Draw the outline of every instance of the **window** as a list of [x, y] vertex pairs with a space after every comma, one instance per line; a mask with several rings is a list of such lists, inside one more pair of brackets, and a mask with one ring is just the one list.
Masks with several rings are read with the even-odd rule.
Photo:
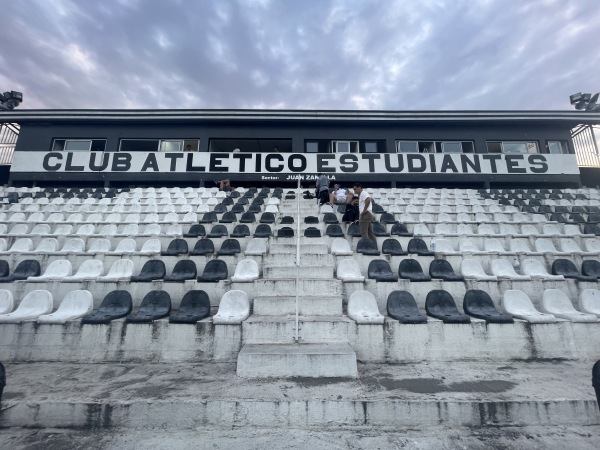
[[538, 153], [538, 147], [536, 142], [501, 141], [503, 142], [487, 142], [488, 153], [518, 154]]
[[358, 141], [331, 141], [331, 151], [337, 153], [358, 153]]
[[566, 141], [548, 141], [547, 144], [548, 153], [553, 154], [567, 154], [569, 153], [568, 149], [568, 145]]
[[158, 151], [165, 152], [179, 152], [185, 149], [188, 151], [197, 151], [199, 147], [199, 140], [167, 139], [122, 139], [120, 142], [120, 147], [119, 151], [126, 152], [154, 152]]
[[106, 146], [106, 139], [55, 139], [52, 147], [52, 151], [104, 151]]
[[405, 153], [474, 153], [474, 145], [472, 141], [397, 141], [396, 143], [398, 152]]
[[364, 145], [364, 149], [365, 153], [378, 153], [378, 147], [377, 142], [365, 142]]
[[306, 153], [318, 153], [319, 151], [319, 144], [318, 142], [310, 141], [308, 142], [306, 142]]

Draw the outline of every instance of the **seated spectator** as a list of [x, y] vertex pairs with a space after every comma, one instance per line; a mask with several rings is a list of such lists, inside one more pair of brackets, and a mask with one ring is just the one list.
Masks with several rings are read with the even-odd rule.
[[222, 191], [229, 192], [233, 190], [233, 189], [230, 183], [230, 180], [226, 179], [216, 182], [219, 184], [219, 190]]
[[342, 222], [347, 223], [351, 223], [359, 221], [359, 196], [353, 196], [351, 202], [351, 203], [346, 204], [346, 209], [344, 214], [342, 218]]
[[345, 204], [347, 201], [347, 192], [345, 189], [341, 188], [339, 184], [335, 184], [334, 186], [334, 190], [331, 192], [330, 197], [330, 203], [335, 204]]

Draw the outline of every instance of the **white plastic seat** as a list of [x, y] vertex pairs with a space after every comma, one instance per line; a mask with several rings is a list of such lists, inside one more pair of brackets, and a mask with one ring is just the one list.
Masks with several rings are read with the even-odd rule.
[[155, 223], [150, 223], [145, 226], [142, 233], [144, 235], [160, 235], [161, 233], [161, 228], [159, 224]]
[[181, 236], [183, 233], [183, 229], [181, 224], [177, 223], [169, 225], [169, 226], [165, 234], [168, 235]]
[[151, 255], [160, 254], [161, 250], [161, 243], [159, 239], [153, 238], [155, 239], [149, 239], [145, 241], [139, 253], [142, 254], [147, 255]]
[[65, 243], [59, 253], [70, 253], [85, 252], [85, 242], [80, 238], [69, 238]]
[[86, 290], [76, 290], [68, 293], [63, 299], [58, 308], [54, 313], [41, 315], [37, 319], [37, 323], [48, 324], [64, 324], [65, 322], [75, 320], [83, 317], [91, 313], [93, 309], [93, 298], [91, 293]]
[[478, 227], [478, 234], [481, 235], [495, 235], [497, 234], [491, 224], [480, 224]]
[[563, 291], [556, 289], [548, 289], [543, 292], [542, 310], [557, 317], [569, 320], [573, 322], [598, 322], [598, 318], [593, 314], [583, 313], [576, 310], [573, 306], [567, 295]]
[[431, 236], [432, 234], [429, 229], [426, 225], [421, 223], [418, 223], [414, 226], [413, 231], [413, 235], [418, 236]]
[[14, 312], [0, 315], [0, 323], [18, 323], [29, 320], [33, 320], [44, 314], [49, 314], [53, 308], [53, 300], [52, 295], [49, 291], [43, 290], [34, 290], [25, 295], [25, 296]]
[[421, 222], [434, 222], [433, 216], [431, 214], [427, 213], [421, 213], [419, 216], [418, 220]]
[[40, 212], [35, 212], [29, 216], [27, 220], [27, 222], [31, 222], [29, 223], [36, 222], [45, 222], [45, 214]]
[[45, 238], [40, 240], [34, 252], [41, 253], [53, 253], [58, 251], [59, 245], [58, 241], [54, 238]]
[[136, 252], [137, 246], [136, 241], [130, 238], [126, 238], [119, 241], [114, 251], [107, 253], [110, 254], [115, 254], [132, 253]]
[[458, 248], [461, 253], [481, 253], [481, 251], [477, 245], [472, 239], [466, 238], [461, 238], [458, 244]]
[[251, 238], [248, 242], [246, 249], [244, 253], [247, 256], [259, 256], [267, 253], [267, 247], [268, 239], [264, 238]]
[[475, 279], [479, 281], [497, 281], [497, 276], [491, 276], [486, 274], [481, 264], [481, 261], [477, 259], [471, 259], [467, 258], [462, 260], [460, 268], [463, 276], [468, 279]]
[[523, 274], [530, 276], [532, 278], [539, 278], [547, 280], [564, 280], [564, 277], [561, 275], [553, 275], [549, 274], [545, 266], [539, 261], [535, 259], [526, 259], [521, 262], [521, 267]]
[[546, 223], [542, 225], [542, 233], [545, 235], [553, 236], [554, 235], [561, 235], [560, 229], [559, 229], [557, 224], [550, 223]]
[[343, 259], [339, 261], [336, 272], [336, 277], [341, 280], [345, 282], [364, 282], [365, 278], [362, 274], [360, 268], [358, 261], [351, 259]]
[[546, 253], [561, 253], [556, 248], [551, 240], [546, 238], [537, 238], [534, 243], [534, 247], [537, 252]]
[[251, 282], [259, 278], [259, 270], [258, 265], [256, 261], [252, 259], [241, 259], [236, 266], [235, 272], [231, 279], [232, 282]]
[[28, 224], [23, 223], [19, 223], [15, 225], [9, 230], [8, 235], [27, 235], [28, 233], [28, 228], [29, 228]]
[[16, 212], [12, 214], [11, 214], [6, 221], [10, 223], [11, 222], [25, 222], [26, 218], [25, 214], [21, 212]]
[[446, 223], [437, 223], [435, 226], [435, 235], [444, 235], [446, 236], [454, 234], [451, 229], [449, 225]]
[[596, 289], [586, 289], [581, 292], [579, 299], [579, 307], [581, 311], [586, 313], [593, 314], [600, 318], [600, 290]]
[[490, 266], [492, 274], [499, 278], [515, 280], [531, 280], [530, 276], [518, 274], [513, 267], [507, 260], [501, 259], [493, 259]]
[[111, 245], [110, 241], [107, 239], [101, 238], [103, 239], [98, 239], [93, 241], [90, 246], [87, 253], [93, 253], [91, 254], [100, 253], [105, 253], [110, 251]]
[[98, 277], [102, 275], [104, 269], [102, 260], [90, 259], [83, 262], [80, 266], [75, 274], [71, 276], [66, 277], [61, 281], [68, 282], [77, 282], [89, 280], [94, 280]]
[[435, 244], [435, 252], [437, 253], [454, 254], [458, 252], [454, 249], [454, 248], [451, 241], [447, 239], [435, 239], [435, 240], [432, 244]]
[[359, 291], [355, 291], [350, 297], [347, 308], [348, 310], [348, 316], [359, 324], [383, 324], [385, 319], [383, 315], [380, 314], [375, 297], [372, 293], [364, 290]]
[[58, 235], [67, 235], [71, 234], [73, 230], [73, 226], [69, 224], [59, 224], [61, 225], [57, 225], [55, 229], [53, 234]]
[[600, 240], [593, 238], [595, 239], [586, 239], [584, 242], [587, 252], [594, 253], [600, 253]]
[[502, 305], [505, 311], [514, 317], [533, 323], [552, 323], [556, 322], [556, 317], [553, 315], [539, 312], [534, 306], [529, 297], [522, 290], [506, 290], [502, 298]]
[[76, 232], [77, 235], [82, 235], [84, 236], [93, 235], [95, 231], [95, 226], [92, 224], [85, 224], [80, 226]]
[[229, 325], [236, 324], [240, 324], [250, 315], [250, 303], [247, 295], [244, 291], [238, 290], [230, 290], [223, 295], [220, 302], [218, 311], [213, 318], [213, 324], [220, 324]]
[[457, 226], [457, 234], [460, 235], [470, 235], [474, 234], [473, 231], [471, 224], [463, 223], [459, 223]]
[[121, 259], [114, 262], [105, 276], [98, 277], [96, 281], [105, 282], [115, 282], [129, 280], [133, 274], [134, 265], [132, 260], [125, 259]]
[[4, 289], [0, 290], [0, 315], [7, 314], [13, 311], [14, 307], [14, 301], [13, 296], [11, 291]]
[[276, 214], [279, 212], [278, 206], [276, 205], [267, 205], [264, 210], [264, 212]]
[[491, 222], [493, 221], [489, 214], [483, 213], [476, 213], [475, 217], [475, 221], [478, 222]]
[[500, 224], [500, 234], [506, 236], [517, 235], [519, 234], [516, 228], [513, 224], [501, 223]]
[[181, 220], [181, 222], [186, 223], [194, 223], [198, 221], [198, 217], [196, 213], [194, 212], [187, 212]]
[[137, 224], [139, 223], [141, 219], [139, 213], [131, 213], [127, 215], [124, 220], [124, 223]]
[[67, 217], [66, 221], [71, 223], [76, 222], [83, 222], [83, 215], [80, 213], [72, 213]]
[[[334, 213], [334, 212], [333, 208], [330, 205], [324, 204], [320, 207], [320, 213], [324, 214], [327, 213]], [[270, 203], [268, 204], [278, 205], [278, 203]]]
[[580, 227], [577, 225], [569, 224], [565, 224], [564, 227], [564, 234], [569, 236], [580, 235], [582, 234]]
[[55, 260], [49, 264], [45, 271], [42, 275], [35, 277], [28, 277], [27, 280], [29, 282], [43, 282], [53, 280], [61, 280], [66, 277], [71, 276], [72, 272], [72, 266], [70, 260]]
[[484, 241], [484, 249], [486, 252], [495, 253], [506, 253], [506, 251], [503, 244], [499, 239], [495, 238], [489, 238]]
[[16, 253], [23, 252], [31, 252], [33, 248], [33, 242], [31, 239], [27, 238], [20, 238], [15, 240], [9, 251], [10, 252]]
[[120, 234], [130, 236], [134, 236], [139, 234], [139, 227], [137, 223], [130, 223], [126, 225], [125, 225], [122, 230]]
[[350, 246], [350, 244], [346, 239], [342, 238], [334, 238], [331, 245], [331, 254], [337, 256], [350, 256], [354, 254]]
[[170, 212], [166, 214], [163, 219], [162, 222], [167, 223], [177, 223], [179, 222], [179, 218], [177, 213], [173, 212]]
[[583, 250], [581, 248], [574, 239], [570, 238], [561, 238], [559, 241], [561, 251], [565, 253], [583, 253]]
[[539, 231], [535, 225], [529, 224], [523, 224], [521, 227], [521, 234], [531, 236], [536, 236], [540, 234]]
[[46, 235], [51, 234], [51, 230], [50, 225], [44, 223], [42, 224], [36, 224], [32, 229], [29, 234], [32, 235]]
[[101, 213], [93, 213], [89, 215], [88, 215], [85, 221], [91, 224], [99, 222], [103, 222], [103, 218]]
[[523, 239], [511, 239], [509, 242], [509, 248], [510, 252], [515, 253], [532, 253], [532, 251], [527, 240]]

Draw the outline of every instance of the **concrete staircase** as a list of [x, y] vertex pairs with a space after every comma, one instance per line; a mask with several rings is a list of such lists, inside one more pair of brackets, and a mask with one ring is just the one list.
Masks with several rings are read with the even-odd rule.
[[[263, 266], [263, 277], [255, 283], [256, 295], [253, 305], [253, 315], [243, 322], [243, 333], [244, 345], [237, 358], [237, 375], [241, 377], [347, 377], [354, 378], [358, 375], [356, 354], [348, 343], [346, 326], [350, 320], [343, 313], [343, 283], [334, 277], [334, 261], [326, 243], [319, 239], [309, 242], [303, 241], [300, 246], [300, 264], [296, 266], [297, 243], [275, 241], [270, 247], [270, 260]], [[280, 215], [294, 215], [296, 222], [309, 215], [318, 215], [318, 208], [302, 202], [300, 217], [296, 217], [297, 203], [284, 200], [281, 205]], [[296, 308], [299, 316], [296, 322]]]

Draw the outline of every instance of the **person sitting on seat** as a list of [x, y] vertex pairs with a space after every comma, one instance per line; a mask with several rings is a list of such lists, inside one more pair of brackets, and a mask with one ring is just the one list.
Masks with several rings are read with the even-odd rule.
[[333, 192], [331, 192], [329, 202], [332, 204], [345, 204], [347, 200], [346, 195], [347, 197], [347, 193], [345, 189], [341, 188], [339, 184], [335, 184]]
[[358, 221], [360, 216], [359, 211], [359, 196], [353, 196], [351, 203], [346, 204], [346, 209], [344, 214], [342, 218], [342, 222], [347, 223], [353, 223]]
[[230, 183], [230, 180], [226, 179], [219, 181], [218, 182], [219, 186], [219, 190], [222, 191], [229, 192], [233, 189]]

